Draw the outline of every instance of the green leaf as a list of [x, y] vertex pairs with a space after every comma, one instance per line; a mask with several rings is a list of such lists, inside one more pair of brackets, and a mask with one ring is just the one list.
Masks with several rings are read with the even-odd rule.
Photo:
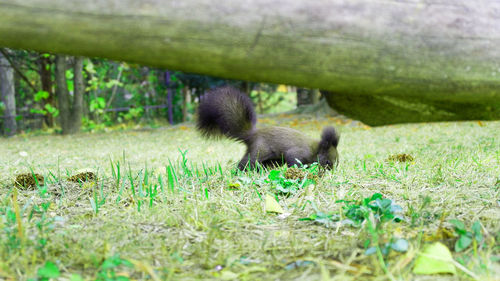
[[97, 97], [97, 98], [90, 101], [89, 108], [91, 112], [93, 112], [97, 110], [104, 109], [106, 105], [106, 101], [105, 99], [101, 97]]
[[462, 251], [468, 247], [469, 247], [472, 242], [472, 238], [467, 235], [461, 235], [459, 239], [456, 241], [455, 246], [455, 251], [458, 252]]
[[45, 108], [49, 114], [53, 115], [53, 117], [57, 117], [59, 114], [59, 110], [51, 105], [46, 103]]
[[74, 90], [74, 84], [73, 80], [67, 80], [67, 83], [68, 91], [73, 92]]
[[73, 76], [73, 71], [69, 69], [65, 72], [66, 79], [73, 79], [74, 75]]
[[447, 273], [456, 274], [456, 269], [453, 263], [451, 252], [449, 250], [446, 246], [439, 242], [436, 242], [424, 248], [423, 252], [418, 256], [415, 262], [415, 265], [413, 269], [413, 273], [418, 274], [434, 274]]
[[49, 261], [47, 261], [44, 266], [38, 269], [38, 277], [45, 278], [55, 278], [59, 277], [60, 273], [60, 272], [56, 265], [53, 263]]
[[93, 74], [96, 72], [94, 68], [94, 66], [92, 62], [90, 61], [92, 60], [86, 60], [85, 70], [90, 73]]
[[477, 240], [475, 241], [481, 242], [483, 238], [481, 232], [481, 226], [479, 221], [477, 220], [473, 223], [472, 228], [472, 230], [474, 237]]
[[238, 274], [228, 270], [223, 270], [218, 277], [219, 280], [237, 280], [239, 275]]
[[390, 245], [392, 249], [398, 252], [405, 252], [408, 250], [409, 246], [409, 244], [407, 240], [406, 239], [400, 238]]
[[367, 249], [364, 254], [368, 256], [376, 253], [377, 252], [377, 248], [375, 247], [371, 247]]
[[99, 97], [97, 99], [98, 104], [100, 108], [105, 108], [106, 102], [106, 100], [104, 99], [105, 98]]
[[49, 93], [46, 91], [38, 91], [34, 96], [34, 101], [37, 102], [43, 99], [45, 99], [49, 98]]
[[284, 211], [282, 207], [279, 204], [274, 197], [268, 194], [266, 194], [265, 201], [265, 208], [266, 212], [281, 213], [279, 214], [284, 213]]
[[41, 109], [32, 108], [31, 110], [30, 108], [30, 113], [37, 114], [41, 114], [45, 115], [47, 112], [45, 110]]
[[69, 280], [72, 281], [84, 281], [84, 279], [78, 274], [73, 274], [71, 275]]
[[123, 82], [122, 84], [119, 80], [112, 79], [105, 83], [105, 87], [107, 88], [111, 88], [116, 85], [117, 86], [121, 86], [119, 87], [123, 86]]
[[373, 201], [377, 199], [381, 199], [383, 198], [382, 194], [378, 193], [374, 193], [371, 197], [365, 198], [363, 201], [363, 205], [367, 205], [372, 201]]
[[307, 260], [298, 260], [293, 262], [292, 262], [286, 265], [285, 268], [287, 270], [291, 270], [296, 269], [301, 267], [305, 267], [313, 265], [315, 265], [315, 262]]
[[461, 232], [465, 232], [466, 228], [463, 222], [460, 221], [455, 219], [453, 219], [449, 221], [450, 223], [454, 225], [454, 226], [458, 233], [460, 230]]
[[120, 256], [119, 255], [115, 255], [105, 260], [101, 265], [101, 270], [109, 270], [111, 269], [119, 266], [122, 265], [129, 267], [133, 267], [133, 264], [127, 260], [120, 258]]
[[337, 214], [329, 214], [319, 211], [316, 213], [312, 214], [308, 217], [298, 219], [300, 220], [298, 221], [313, 221], [319, 224], [322, 224], [328, 227], [334, 226], [334, 222], [336, 222], [340, 220], [340, 216]]
[[280, 176], [281, 172], [278, 170], [274, 170], [270, 171], [268, 178], [272, 181], [277, 180], [281, 179], [280, 178]]

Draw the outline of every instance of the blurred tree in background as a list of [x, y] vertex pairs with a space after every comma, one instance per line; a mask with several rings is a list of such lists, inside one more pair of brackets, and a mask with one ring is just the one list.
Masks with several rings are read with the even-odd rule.
[[1, 98], [0, 109], [0, 113], [3, 112], [4, 116], [4, 131], [3, 129], [5, 135], [14, 135], [17, 130], [17, 125], [15, 119], [16, 115], [15, 94], [14, 81], [13, 70], [7, 59], [8, 55], [5, 51], [0, 54], [0, 92]]
[[6, 135], [16, 134], [16, 124], [21, 131], [40, 130], [54, 131], [66, 134], [104, 129], [105, 127], [134, 125], [139, 123], [157, 125], [168, 122], [174, 124], [191, 120], [194, 114], [200, 97], [208, 90], [215, 87], [228, 84], [238, 88], [249, 95], [254, 102], [258, 113], [272, 113], [295, 109], [297, 96], [288, 94], [290, 87], [244, 81], [223, 79], [214, 77], [155, 68], [95, 58], [71, 57], [17, 50], [2, 49], [0, 73], [6, 74], [0, 84], [7, 87], [11, 81], [13, 87], [10, 102], [6, 103], [3, 97], [0, 106], [0, 125]]

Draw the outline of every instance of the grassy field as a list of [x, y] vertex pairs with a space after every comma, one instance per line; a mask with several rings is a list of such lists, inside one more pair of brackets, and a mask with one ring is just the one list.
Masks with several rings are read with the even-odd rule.
[[[472, 122], [402, 125], [371, 128], [355, 123], [344, 123], [332, 119], [310, 122], [300, 119], [287, 118], [282, 122], [317, 137], [323, 125], [334, 123], [342, 133], [339, 147], [340, 163], [336, 170], [310, 181], [286, 179], [284, 167], [269, 177], [269, 171], [238, 173], [234, 167], [244, 150], [243, 145], [226, 140], [202, 141], [191, 125], [157, 129], [118, 131], [70, 136], [29, 135], [0, 140], [0, 280], [47, 280], [51, 277], [60, 280], [294, 280], [498, 280], [500, 273], [500, 200], [500, 122]], [[455, 274], [417, 275], [413, 272], [418, 258], [424, 256], [426, 247], [439, 241], [451, 251], [454, 260], [445, 261]], [[30, 189], [12, 188], [15, 175], [32, 171], [44, 175], [45, 185]], [[66, 179], [81, 171], [91, 171], [97, 174], [98, 182], [73, 183]], [[272, 213], [265, 201], [282, 206], [283, 213]], [[408, 154], [401, 162], [390, 156]], [[313, 169], [301, 169], [305, 173], [316, 173]]]

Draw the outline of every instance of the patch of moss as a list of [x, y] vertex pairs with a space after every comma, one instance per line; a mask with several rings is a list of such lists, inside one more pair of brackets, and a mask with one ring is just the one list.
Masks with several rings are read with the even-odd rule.
[[297, 179], [302, 180], [306, 175], [307, 174], [307, 179], [313, 180], [316, 183], [321, 175], [311, 174], [313, 173], [306, 173], [308, 172], [306, 170], [292, 167], [287, 169], [284, 175], [286, 179], [297, 180]]
[[39, 186], [43, 186], [44, 184], [44, 178], [42, 175], [34, 173], [26, 173], [24, 174], [18, 174], [15, 179], [14, 185], [20, 188], [27, 189], [31, 189], [37, 186], [37, 182]]
[[414, 157], [408, 154], [396, 154], [389, 156], [388, 160], [394, 162], [410, 162], [414, 161]]
[[83, 172], [72, 176], [67, 179], [68, 181], [73, 182], [80, 183], [92, 181], [97, 181], [97, 176], [92, 172]]

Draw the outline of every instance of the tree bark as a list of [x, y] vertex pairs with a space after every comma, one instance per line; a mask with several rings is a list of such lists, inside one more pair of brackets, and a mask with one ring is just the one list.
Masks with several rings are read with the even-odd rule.
[[[330, 103], [374, 124], [391, 123], [391, 115], [401, 114], [398, 122], [500, 118], [500, 2], [485, 0], [470, 1], [466, 0], [387, 1], [369, 0], [249, 0], [244, 2], [229, 0], [140, 1], [82, 0], [0, 0], [0, 45], [46, 52], [103, 57], [184, 71], [236, 79], [297, 85], [302, 87], [324, 89]], [[376, 105], [390, 105], [367, 113]], [[369, 107], [359, 108], [358, 103]]]
[[70, 96], [67, 86], [66, 75], [66, 71], [68, 68], [68, 60], [65, 56], [57, 55], [55, 60], [56, 68], [56, 88], [59, 110], [60, 121], [62, 130], [62, 134], [73, 134], [80, 131], [83, 112], [83, 96], [84, 92], [83, 65], [83, 58], [79, 57], [73, 58], [73, 63], [74, 79], [73, 77], [74, 86], [73, 97]]
[[16, 114], [15, 92], [14, 81], [14, 73], [13, 69], [8, 61], [1, 52], [0, 54], [0, 91], [1, 97], [5, 107], [4, 112], [4, 134], [8, 136], [15, 135], [17, 131]]
[[184, 86], [182, 90], [183, 94], [183, 98], [182, 115], [182, 121], [185, 122], [188, 120], [188, 106], [191, 102], [191, 95], [190, 90], [188, 86]]
[[72, 107], [71, 116], [71, 123], [67, 131], [71, 134], [79, 132], [81, 127], [83, 112], [83, 96], [85, 89], [83, 74], [83, 57], [74, 57], [74, 64], [73, 68], [74, 72], [74, 90]]
[[56, 94], [58, 103], [59, 115], [59, 119], [61, 126], [63, 134], [67, 134], [69, 126], [70, 120], [70, 109], [69, 94], [67, 86], [66, 75], [66, 71], [68, 67], [67, 62], [67, 56], [57, 55], [55, 59], [55, 72], [56, 90]]

